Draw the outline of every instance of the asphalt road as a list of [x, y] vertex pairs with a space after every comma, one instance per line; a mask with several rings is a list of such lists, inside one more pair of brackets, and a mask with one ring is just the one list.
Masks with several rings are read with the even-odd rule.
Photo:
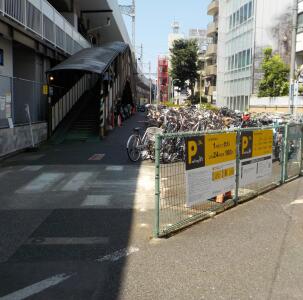
[[[1, 162], [0, 173], [0, 300], [34, 299], [53, 300], [70, 299], [265, 299], [303, 299], [303, 258], [302, 254], [303, 246], [303, 179], [299, 179], [245, 204], [239, 206], [205, 222], [200, 223], [167, 239], [155, 240], [151, 238], [153, 219], [154, 169], [151, 163], [132, 164], [128, 161], [125, 151], [125, 144], [132, 127], [137, 126], [143, 115], [138, 115], [110, 134], [104, 141], [43, 146], [37, 153], [23, 153]], [[96, 154], [103, 154], [100, 160], [88, 160]]]

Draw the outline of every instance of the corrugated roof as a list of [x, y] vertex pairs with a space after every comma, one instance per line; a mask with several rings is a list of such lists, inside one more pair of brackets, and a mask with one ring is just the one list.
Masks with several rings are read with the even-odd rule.
[[92, 48], [88, 48], [81, 50], [47, 72], [50, 73], [66, 70], [77, 70], [86, 71], [99, 74], [103, 74], [107, 70], [109, 66], [116, 57], [121, 53], [125, 52], [129, 48], [128, 44], [121, 42], [112, 42], [105, 45], [101, 47]]

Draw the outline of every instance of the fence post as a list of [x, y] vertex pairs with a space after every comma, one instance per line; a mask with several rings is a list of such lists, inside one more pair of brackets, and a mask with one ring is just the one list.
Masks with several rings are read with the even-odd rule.
[[239, 130], [237, 130], [236, 145], [236, 184], [235, 195], [234, 202], [236, 206], [238, 204], [239, 196], [239, 188], [240, 170], [240, 151], [241, 135], [241, 131]]
[[284, 128], [285, 128], [285, 130], [283, 142], [283, 155], [282, 170], [283, 168], [282, 177], [282, 184], [285, 183], [286, 180], [288, 176], [287, 172], [288, 156], [288, 140], [289, 126], [287, 123]]
[[160, 150], [161, 140], [161, 136], [157, 134], [156, 136], [155, 145], [155, 217], [154, 232], [154, 236], [155, 238], [159, 237], [160, 214]]
[[300, 147], [301, 151], [300, 162], [300, 172], [299, 176], [302, 176], [303, 174], [302, 169], [303, 163], [302, 165], [303, 161], [302, 162], [303, 158], [303, 124], [301, 124], [301, 136]]

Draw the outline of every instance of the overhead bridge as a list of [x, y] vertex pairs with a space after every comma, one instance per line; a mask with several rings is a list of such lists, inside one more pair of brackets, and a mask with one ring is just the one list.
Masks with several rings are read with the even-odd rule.
[[63, 128], [73, 130], [72, 134], [82, 130], [84, 134], [83, 137], [85, 140], [85, 131], [93, 132], [102, 137], [117, 124], [117, 118], [121, 108], [126, 106], [133, 107], [137, 104], [137, 99], [143, 97], [148, 98], [149, 88], [148, 84], [142, 80], [138, 74], [132, 53], [128, 45], [122, 42], [113, 42], [100, 47], [83, 49], [49, 71], [48, 72], [49, 91], [48, 132], [50, 137], [59, 130]]

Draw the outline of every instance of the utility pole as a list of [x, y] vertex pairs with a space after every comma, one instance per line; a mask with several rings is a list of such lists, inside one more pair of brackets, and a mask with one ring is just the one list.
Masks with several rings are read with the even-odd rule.
[[289, 99], [290, 113], [293, 114], [294, 112], [294, 79], [295, 75], [296, 57], [296, 51], [297, 31], [298, 11], [298, 0], [293, 0], [293, 4], [292, 13], [293, 17], [292, 22], [292, 38], [291, 55], [290, 76], [290, 86]]
[[141, 42], [141, 50], [140, 54], [141, 68], [143, 71], [143, 45]]
[[132, 43], [134, 50], [136, 46], [136, 25], [136, 5], [135, 0], [132, 0], [132, 5], [119, 5], [120, 9], [122, 14], [126, 15], [132, 18]]
[[152, 101], [152, 88], [151, 73], [151, 62], [149, 62], [149, 85], [150, 93], [149, 97], [150, 95], [149, 99], [150, 97], [149, 102], [151, 105]]

